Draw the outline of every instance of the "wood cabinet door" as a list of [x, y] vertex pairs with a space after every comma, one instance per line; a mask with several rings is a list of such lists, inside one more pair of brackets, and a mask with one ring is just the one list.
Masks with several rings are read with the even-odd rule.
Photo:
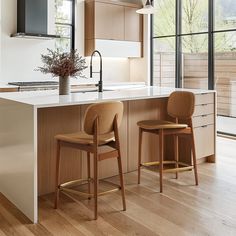
[[142, 17], [141, 15], [136, 13], [136, 8], [129, 7], [125, 7], [125, 40], [130, 41], [138, 41], [138, 42], [142, 41]]
[[98, 39], [119, 40], [124, 40], [125, 22], [124, 11], [125, 13], [124, 7], [122, 6], [117, 5], [98, 2], [96, 2], [95, 5], [95, 38]]

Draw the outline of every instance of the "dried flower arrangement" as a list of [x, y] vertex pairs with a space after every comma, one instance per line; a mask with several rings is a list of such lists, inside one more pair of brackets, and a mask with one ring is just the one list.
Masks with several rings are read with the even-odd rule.
[[47, 49], [49, 53], [45, 55], [41, 55], [42, 61], [44, 65], [41, 67], [39, 67], [35, 70], [41, 72], [45, 74], [52, 74], [53, 77], [79, 77], [77, 76], [83, 77], [83, 76], [82, 72], [87, 68], [85, 59], [81, 56], [77, 52], [76, 50], [72, 50], [71, 52], [62, 52], [58, 49], [54, 51], [49, 49]]

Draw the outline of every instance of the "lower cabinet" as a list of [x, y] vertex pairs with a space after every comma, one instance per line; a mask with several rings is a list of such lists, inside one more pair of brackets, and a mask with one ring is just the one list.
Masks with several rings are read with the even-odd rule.
[[193, 127], [195, 128], [200, 127], [204, 127], [210, 124], [214, 124], [215, 122], [215, 115], [213, 114], [206, 114], [208, 115], [204, 115], [198, 116], [193, 118]]
[[196, 153], [198, 159], [204, 158], [206, 157], [213, 156], [213, 160], [214, 162], [215, 148], [216, 129], [215, 122], [216, 113], [215, 104], [215, 93], [210, 92], [212, 93], [207, 93], [199, 94], [195, 95], [195, 110], [193, 118], [194, 135], [195, 139]]
[[215, 136], [215, 129], [214, 124], [209, 124], [211, 125], [207, 125], [200, 127], [195, 128], [194, 131], [195, 138], [196, 154], [198, 159], [201, 158], [213, 155], [215, 152], [215, 140], [214, 142]]

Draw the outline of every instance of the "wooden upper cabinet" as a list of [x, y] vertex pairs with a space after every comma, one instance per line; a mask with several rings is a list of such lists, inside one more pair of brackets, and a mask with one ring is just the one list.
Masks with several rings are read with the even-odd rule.
[[135, 41], [139, 42], [142, 41], [142, 17], [141, 15], [136, 13], [137, 8], [129, 7], [125, 7], [125, 40], [130, 41]]
[[140, 6], [136, 4], [119, 1], [103, 0], [85, 0], [85, 56], [89, 56], [96, 49], [101, 51], [103, 55], [111, 57], [142, 57], [142, 16], [141, 16], [135, 12]]
[[135, 4], [128, 3], [116, 1], [114, 2], [107, 0], [85, 0], [85, 39], [88, 40], [94, 39], [115, 40], [127, 41], [140, 42], [142, 41], [142, 16], [136, 13], [138, 6]]
[[95, 6], [95, 2], [91, 1], [85, 1], [85, 32], [85, 39], [88, 40], [94, 39], [94, 32], [95, 26], [94, 22]]
[[124, 13], [125, 15], [124, 7], [122, 6], [100, 2], [95, 2], [95, 38], [98, 39], [119, 40], [124, 40], [125, 30], [125, 20]]

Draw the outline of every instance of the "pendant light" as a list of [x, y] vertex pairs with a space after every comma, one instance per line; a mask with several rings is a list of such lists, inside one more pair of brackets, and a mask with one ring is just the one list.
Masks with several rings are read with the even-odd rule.
[[136, 11], [138, 14], [153, 14], [155, 13], [155, 9], [152, 5], [150, 0], [147, 0], [145, 6], [142, 8]]

